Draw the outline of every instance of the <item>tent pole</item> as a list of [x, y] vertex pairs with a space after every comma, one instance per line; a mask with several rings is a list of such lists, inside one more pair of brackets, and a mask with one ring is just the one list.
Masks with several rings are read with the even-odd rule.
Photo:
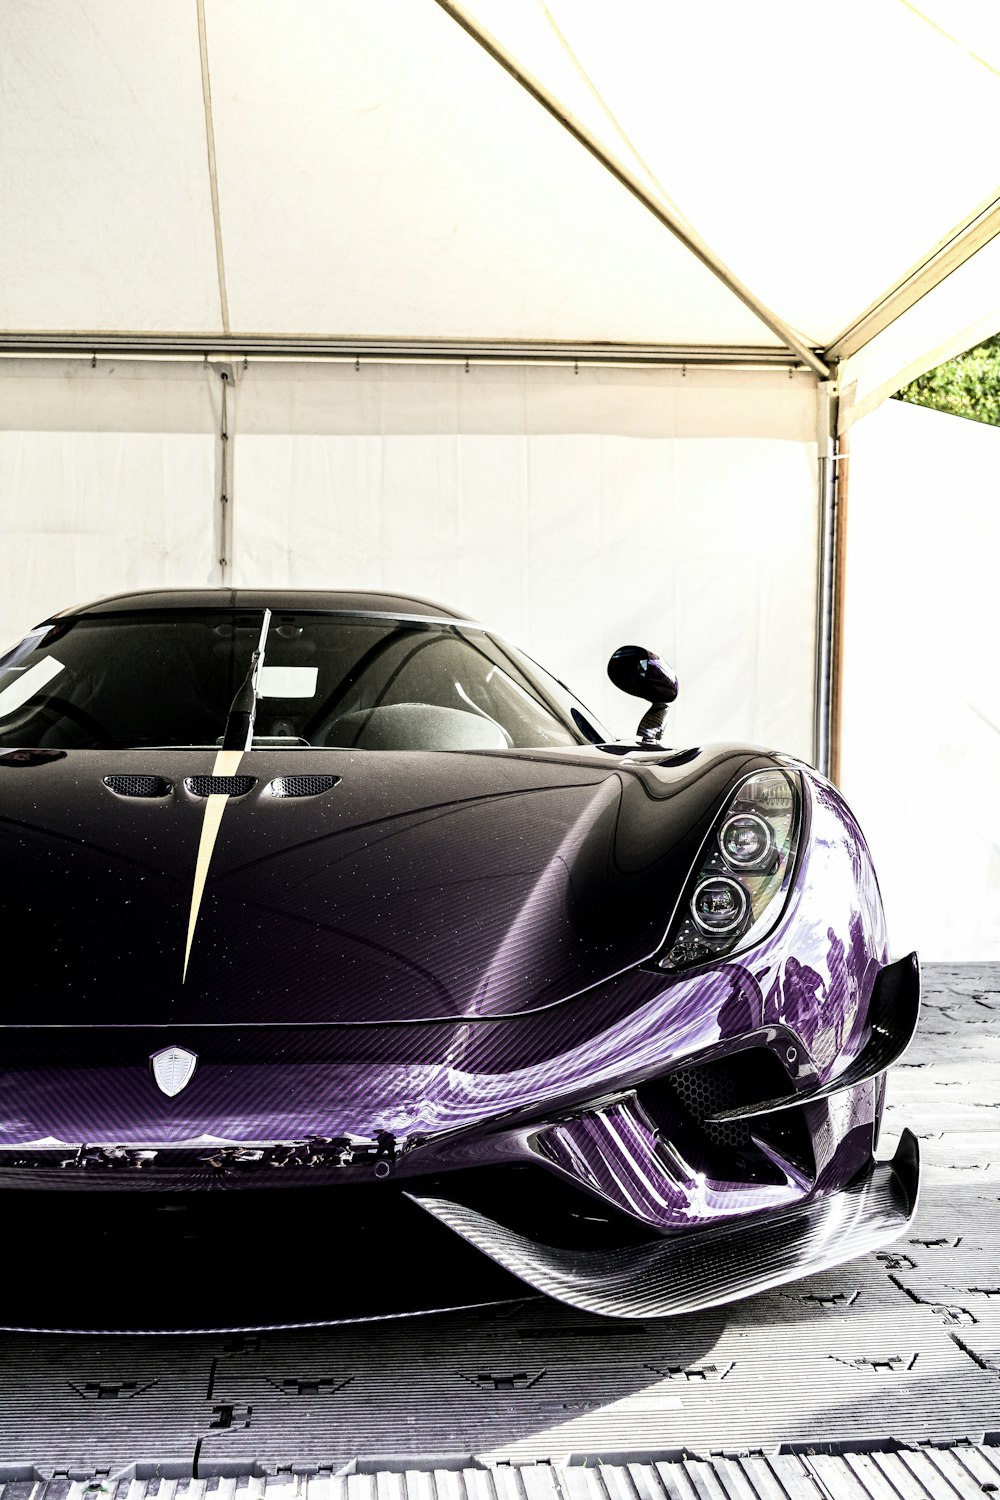
[[841, 638], [842, 630], [842, 530], [838, 511], [840, 450], [837, 428], [838, 398], [836, 385], [831, 381], [819, 383], [817, 406], [818, 470], [818, 518], [816, 646], [814, 684], [813, 762], [822, 773], [834, 780], [839, 772]]
[[770, 369], [795, 370], [799, 363], [793, 352], [776, 346], [672, 345], [651, 343], [587, 342], [468, 338], [390, 338], [317, 336], [296, 334], [153, 333], [123, 330], [97, 333], [26, 331], [0, 333], [0, 357], [78, 356], [89, 360], [97, 355], [151, 359], [312, 360], [349, 363], [396, 362], [411, 364], [476, 364], [616, 367], [637, 368], [646, 367]]
[[809, 368], [822, 380], [829, 379], [830, 370], [820, 355], [763, 303], [733, 274], [692, 227], [666, 206], [574, 116], [569, 112], [541, 82], [523, 68], [492, 34], [478, 24], [457, 0], [434, 0], [438, 5], [460, 26], [586, 149], [619, 182], [747, 307]]
[[1000, 197], [994, 197], [981, 206], [967, 219], [957, 226], [896, 284], [885, 292], [833, 340], [824, 353], [824, 359], [844, 361], [856, 354], [1000, 233]]
[[220, 382], [216, 467], [217, 514], [215, 527], [216, 559], [219, 572], [219, 583], [224, 586], [231, 582], [234, 546], [232, 492], [233, 488], [234, 428], [234, 370], [228, 366], [219, 367], [209, 366], [218, 375]]
[[836, 519], [834, 538], [834, 559], [835, 563], [832, 614], [831, 681], [830, 706], [830, 763], [829, 776], [836, 786], [841, 786], [842, 719], [846, 560], [849, 472], [848, 434], [845, 430], [837, 435], [835, 453], [835, 485]]

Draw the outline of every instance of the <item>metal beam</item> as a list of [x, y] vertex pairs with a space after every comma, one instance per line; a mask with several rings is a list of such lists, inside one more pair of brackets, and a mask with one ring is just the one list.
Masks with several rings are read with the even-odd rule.
[[833, 595], [831, 611], [831, 645], [829, 711], [829, 766], [827, 774], [834, 785], [841, 786], [843, 731], [844, 650], [846, 614], [846, 574], [848, 529], [849, 451], [847, 433], [842, 432], [836, 437], [834, 543], [833, 556], [834, 562]]
[[1000, 195], [985, 202], [957, 226], [898, 282], [874, 302], [856, 319], [841, 332], [823, 352], [824, 359], [830, 361], [847, 359], [858, 352], [1000, 233]]
[[842, 538], [838, 523], [838, 475], [840, 451], [837, 434], [837, 387], [830, 382], [820, 384], [818, 391], [817, 429], [818, 451], [818, 483], [817, 580], [814, 687], [813, 764], [825, 775], [830, 776], [835, 762], [839, 763], [839, 746], [835, 747], [833, 715], [835, 700], [839, 707], [839, 686], [834, 675], [841, 665], [835, 649], [839, 627], [837, 617], [838, 595], [837, 584], [841, 561], [837, 550]]
[[743, 284], [690, 226], [666, 206], [574, 116], [556, 98], [541, 82], [520, 65], [495, 37], [484, 28], [455, 0], [434, 0], [460, 26], [575, 139], [667, 229], [820, 379], [828, 379], [830, 372], [824, 359]]
[[0, 333], [0, 356], [54, 356], [225, 359], [322, 360], [337, 362], [471, 363], [612, 366], [780, 368], [792, 371], [801, 363], [788, 349], [771, 346], [679, 345], [471, 339], [420, 339], [328, 338], [292, 335], [251, 335], [203, 333], [84, 332], [58, 333], [24, 331]]

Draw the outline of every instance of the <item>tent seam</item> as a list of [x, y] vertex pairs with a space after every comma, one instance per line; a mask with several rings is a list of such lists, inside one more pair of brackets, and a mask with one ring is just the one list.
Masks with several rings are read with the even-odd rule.
[[688, 230], [693, 232], [693, 226], [670, 195], [666, 191], [659, 177], [639, 151], [596, 85], [558, 25], [545, 0], [539, 0], [540, 7], [552, 31], [570, 62], [630, 154], [649, 180], [655, 187], [662, 201], [668, 206], [679, 221], [683, 221]]
[[227, 335], [230, 331], [230, 327], [218, 186], [216, 154], [206, 27], [205, 0], [196, 0], [201, 78], [204, 109], [207, 152], [221, 318], [223, 330]]

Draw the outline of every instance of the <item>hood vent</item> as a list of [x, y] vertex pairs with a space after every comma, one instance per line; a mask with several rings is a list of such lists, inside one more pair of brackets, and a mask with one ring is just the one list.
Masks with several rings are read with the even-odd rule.
[[132, 775], [108, 775], [103, 778], [104, 785], [115, 794], [123, 797], [144, 798], [161, 798], [170, 794], [173, 785], [165, 778], [155, 775]]
[[279, 797], [315, 797], [332, 789], [342, 778], [335, 775], [313, 774], [315, 775], [296, 775], [277, 777], [270, 782], [269, 789], [271, 795]]
[[242, 775], [199, 775], [185, 778], [184, 785], [189, 792], [198, 797], [208, 797], [218, 795], [237, 797], [245, 795], [256, 785], [257, 777]]

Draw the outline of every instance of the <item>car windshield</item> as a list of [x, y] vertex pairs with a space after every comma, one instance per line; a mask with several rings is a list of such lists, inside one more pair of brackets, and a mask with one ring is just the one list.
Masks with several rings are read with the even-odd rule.
[[[561, 685], [507, 645], [480, 629], [451, 623], [331, 612], [273, 611], [268, 625], [263, 662], [258, 677], [253, 746], [419, 750], [482, 750], [569, 746], [604, 739], [606, 734]], [[234, 698], [244, 683], [262, 632], [263, 611], [177, 609], [64, 617], [36, 629], [0, 661], [0, 746], [14, 748], [216, 747], [222, 743]]]

